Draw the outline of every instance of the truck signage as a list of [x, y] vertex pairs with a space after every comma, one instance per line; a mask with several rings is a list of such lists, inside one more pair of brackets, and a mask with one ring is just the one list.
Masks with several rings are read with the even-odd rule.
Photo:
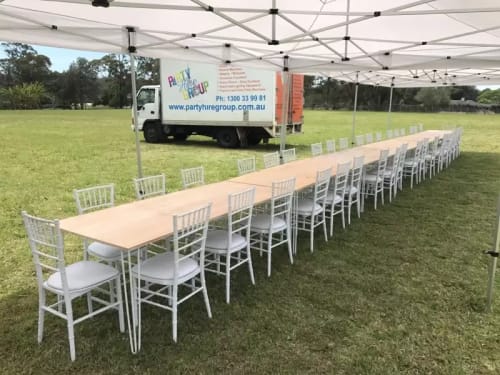
[[162, 111], [165, 117], [172, 121], [191, 119], [207, 121], [233, 121], [237, 122], [248, 121], [263, 121], [272, 123], [274, 119], [276, 77], [275, 72], [223, 64], [218, 65], [172, 60], [161, 60], [161, 83], [162, 89], [161, 93]]

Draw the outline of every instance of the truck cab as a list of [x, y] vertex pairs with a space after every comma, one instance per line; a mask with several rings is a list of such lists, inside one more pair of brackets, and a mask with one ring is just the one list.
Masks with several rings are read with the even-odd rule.
[[[137, 122], [138, 130], [144, 132], [144, 137], [147, 142], [155, 143], [164, 139], [163, 130], [161, 124], [160, 97], [160, 85], [148, 85], [141, 87], [137, 94]], [[134, 127], [132, 123], [132, 128], [134, 131]]]

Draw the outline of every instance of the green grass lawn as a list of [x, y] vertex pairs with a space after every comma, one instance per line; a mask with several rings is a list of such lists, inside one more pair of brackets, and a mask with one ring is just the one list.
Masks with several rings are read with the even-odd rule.
[[[392, 126], [405, 127], [420, 121], [428, 130], [464, 126], [462, 155], [440, 175], [398, 195], [397, 200], [374, 211], [369, 203], [365, 213], [344, 231], [338, 230], [326, 244], [318, 235], [313, 255], [308, 250], [306, 235], [299, 238], [299, 253], [295, 264], [290, 266], [285, 250], [273, 252], [273, 276], [267, 279], [265, 259], [254, 255], [255, 287], [250, 284], [246, 268], [234, 273], [230, 306], [224, 302], [224, 279], [209, 275], [208, 288], [214, 319], [207, 319], [201, 297], [192, 299], [179, 309], [179, 343], [171, 342], [171, 317], [169, 312], [143, 308], [143, 350], [137, 355], [130, 354], [127, 335], [119, 333], [116, 314], [105, 314], [76, 326], [76, 362], [70, 362], [65, 321], [47, 314], [44, 341], [40, 346], [36, 341], [38, 295], [33, 265], [20, 214], [21, 210], [49, 218], [63, 218], [76, 214], [72, 189], [112, 182], [116, 183], [117, 203], [134, 201], [132, 178], [136, 176], [135, 144], [128, 111], [106, 110], [82, 111], [0, 111], [1, 155], [0, 169], [0, 373], [96, 373], [214, 373], [441, 374], [500, 374], [500, 296], [491, 315], [484, 313], [488, 258], [481, 252], [491, 248], [496, 202], [500, 189], [500, 117], [493, 115], [449, 114], [392, 114]], [[165, 172], [169, 191], [180, 189], [180, 168], [204, 165], [209, 183], [237, 175], [236, 159], [255, 154], [260, 168], [263, 153], [277, 149], [278, 141], [244, 150], [219, 149], [210, 139], [191, 137], [186, 143], [146, 144], [140, 137], [145, 175]], [[297, 147], [299, 157], [308, 157], [310, 143], [351, 135], [352, 112], [306, 111], [304, 134], [289, 136], [286, 147]], [[362, 112], [357, 115], [357, 134], [386, 129], [387, 114]], [[79, 239], [67, 235], [67, 257], [77, 260], [83, 253]]]

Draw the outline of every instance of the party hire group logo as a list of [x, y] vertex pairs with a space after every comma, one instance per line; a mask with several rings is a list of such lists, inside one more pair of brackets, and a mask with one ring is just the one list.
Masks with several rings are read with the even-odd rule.
[[168, 76], [167, 80], [169, 87], [177, 87], [185, 100], [187, 100], [206, 93], [208, 89], [209, 85], [209, 81], [204, 81], [200, 82], [195, 78], [191, 77], [191, 70], [189, 66], [184, 69], [174, 74]]

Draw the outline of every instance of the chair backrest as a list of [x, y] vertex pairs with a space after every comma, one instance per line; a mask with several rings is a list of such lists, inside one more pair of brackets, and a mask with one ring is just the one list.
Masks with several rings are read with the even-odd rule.
[[229, 194], [228, 197], [228, 248], [232, 249], [232, 240], [234, 234], [238, 234], [244, 237], [249, 241], [250, 229], [252, 213], [255, 199], [255, 187], [251, 187], [251, 188], [237, 193]]
[[335, 139], [325, 140], [326, 148], [327, 153], [332, 153], [336, 152], [336, 148]]
[[[324, 207], [326, 198], [328, 193], [329, 186], [332, 173], [332, 168], [328, 168], [326, 169], [317, 171], [316, 182], [314, 186], [313, 199], [315, 203], [319, 204]], [[314, 213], [314, 206], [312, 209]]]
[[251, 158], [238, 159], [237, 162], [238, 169], [238, 173], [240, 176], [249, 173], [256, 171], [256, 162], [255, 157], [249, 157]]
[[407, 153], [408, 145], [409, 144], [405, 143], [400, 146], [400, 152], [398, 169], [398, 173], [402, 173], [403, 171]]
[[399, 137], [399, 129], [397, 128], [395, 129], [393, 129], [393, 136], [395, 137]]
[[417, 127], [419, 132], [423, 132], [424, 131], [424, 127], [422, 123], [418, 123], [420, 124], [417, 124]]
[[64, 241], [59, 226], [58, 220], [49, 220], [29, 215], [25, 211], [21, 211], [24, 223], [26, 229], [35, 267], [38, 286], [40, 290], [43, 288], [44, 283], [50, 274], [56, 272], [60, 272], [61, 281], [65, 294], [69, 289], [66, 276], [64, 254]]
[[140, 200], [150, 197], [162, 195], [166, 194], [166, 186], [165, 177], [164, 173], [159, 175], [149, 176], [141, 178], [134, 178], [133, 180], [137, 199]]
[[382, 140], [382, 133], [380, 132], [376, 132], [375, 135], [375, 141], [378, 142]]
[[360, 146], [364, 145], [364, 135], [357, 135], [355, 138], [355, 144], [356, 146]]
[[271, 219], [269, 227], [270, 229], [273, 228], [274, 220], [277, 218], [285, 219], [286, 223], [290, 223], [290, 216], [291, 212], [293, 195], [295, 190], [296, 179], [294, 176], [293, 178], [279, 181], [274, 181], [272, 184], [271, 213]]
[[181, 170], [181, 174], [183, 187], [185, 189], [192, 186], [197, 186], [205, 184], [204, 175], [204, 169], [203, 165], [198, 167], [190, 168]]
[[394, 133], [392, 129], [388, 129], [386, 132], [387, 134], [387, 138], [389, 139], [394, 137]]
[[405, 128], [401, 128], [400, 131], [400, 136], [405, 136], [406, 134], [406, 130]]
[[288, 162], [296, 160], [296, 149], [294, 148], [290, 148], [292, 149], [285, 149], [282, 154], [283, 160], [284, 163], [288, 163]]
[[98, 186], [81, 189], [77, 189], [73, 190], [73, 194], [77, 208], [78, 214], [80, 214], [114, 206], [114, 184], [107, 184]]
[[348, 148], [349, 146], [349, 142], [348, 138], [340, 138], [339, 141], [339, 148], [340, 150], [344, 150]]
[[422, 147], [420, 155], [420, 160], [421, 162], [425, 162], [425, 156], [427, 155], [429, 148], [429, 138], [424, 138], [422, 145]]
[[277, 152], [267, 153], [263, 155], [264, 168], [268, 168], [280, 165], [280, 158], [278, 150]]
[[332, 190], [334, 194], [340, 197], [344, 197], [348, 181], [350, 168], [351, 168], [351, 162], [344, 163], [338, 163], [334, 182], [334, 186]]
[[185, 213], [179, 214], [173, 216], [173, 242], [174, 264], [174, 282], [177, 283], [180, 262], [188, 258], [192, 259], [199, 263], [200, 267], [204, 267], [205, 247], [211, 208], [211, 202], [203, 206]]
[[411, 134], [415, 134], [417, 131], [417, 127], [415, 125], [411, 125], [409, 129], [409, 133]]
[[373, 143], [373, 135], [372, 133], [369, 133], [365, 134], [365, 141], [368, 145], [368, 143]]
[[436, 155], [438, 151], [438, 147], [440, 138], [439, 136], [436, 136], [430, 143], [429, 145], [428, 154], [435, 155]]
[[351, 187], [352, 187], [356, 188], [358, 192], [360, 192], [363, 173], [364, 161], [364, 156], [362, 155], [353, 158], [353, 166], [351, 170], [350, 183]]
[[388, 156], [389, 154], [389, 149], [385, 149], [380, 151], [379, 158], [377, 165], [377, 175], [378, 179], [377, 180], [378, 182], [380, 178], [383, 182], [384, 176], [384, 174], [386, 169]]
[[323, 152], [322, 143], [313, 143], [315, 144], [311, 144], [311, 152], [312, 156], [317, 156], [322, 154]]
[[393, 177], [397, 175], [398, 173], [398, 169], [400, 164], [399, 161], [401, 157], [401, 151], [402, 147], [397, 147], [394, 155], [392, 159], [392, 167], [390, 171], [391, 171], [391, 177]]
[[419, 161], [421, 156], [423, 145], [423, 140], [417, 142], [417, 145], [414, 152], [414, 161]]

